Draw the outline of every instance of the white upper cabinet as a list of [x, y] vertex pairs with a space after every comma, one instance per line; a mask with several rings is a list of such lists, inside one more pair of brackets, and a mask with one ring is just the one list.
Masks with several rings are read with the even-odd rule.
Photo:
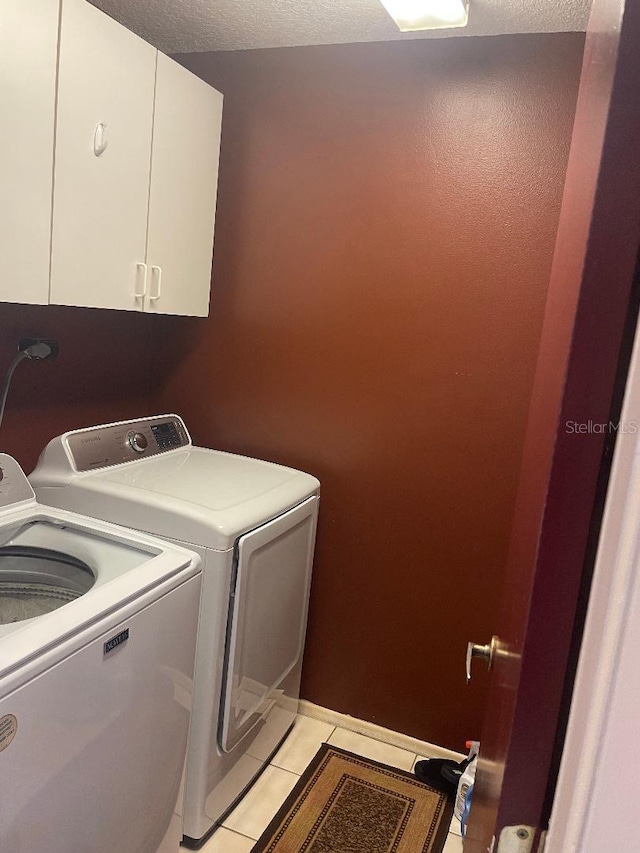
[[84, 0], [62, 0], [54, 179], [50, 303], [203, 316], [208, 312], [223, 96]]
[[220, 93], [162, 54], [158, 54], [151, 167], [151, 184], [149, 205], [147, 310], [163, 313], [204, 316], [208, 314], [223, 98]]
[[136, 310], [143, 309], [144, 276], [136, 265], [145, 261], [146, 246], [155, 76], [157, 50], [83, 0], [64, 0], [62, 7], [56, 134], [51, 283], [51, 302], [56, 304]]
[[0, 181], [2, 207], [0, 214], [0, 301], [47, 304], [49, 295], [49, 262], [51, 231], [51, 205], [56, 62], [58, 31], [58, 4], [49, 0], [0, 0]]

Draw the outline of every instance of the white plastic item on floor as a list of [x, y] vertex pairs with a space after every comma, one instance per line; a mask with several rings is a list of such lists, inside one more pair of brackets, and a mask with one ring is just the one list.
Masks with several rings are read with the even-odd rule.
[[468, 757], [472, 759], [465, 769], [458, 782], [455, 804], [454, 805], [454, 815], [460, 821], [462, 821], [468, 789], [473, 785], [475, 778], [477, 763], [477, 757], [479, 749], [479, 742], [475, 741], [468, 741], [469, 753]]

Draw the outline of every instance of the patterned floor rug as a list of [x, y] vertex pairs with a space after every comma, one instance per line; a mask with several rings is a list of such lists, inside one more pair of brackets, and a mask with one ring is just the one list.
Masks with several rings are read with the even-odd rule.
[[423, 784], [410, 773], [371, 761], [324, 743], [289, 796], [253, 849], [252, 853], [441, 853], [445, 843], [453, 808], [452, 798]]

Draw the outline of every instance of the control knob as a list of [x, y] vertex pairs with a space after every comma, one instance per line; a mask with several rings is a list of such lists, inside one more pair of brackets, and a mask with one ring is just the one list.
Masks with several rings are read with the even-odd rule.
[[135, 452], [140, 453], [144, 452], [148, 446], [148, 440], [144, 434], [132, 430], [127, 436], [127, 440], [129, 445]]

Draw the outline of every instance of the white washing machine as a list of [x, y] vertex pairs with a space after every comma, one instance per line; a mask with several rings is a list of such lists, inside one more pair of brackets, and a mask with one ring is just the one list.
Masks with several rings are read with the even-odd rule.
[[192, 723], [187, 759], [184, 814], [184, 843], [196, 847], [231, 809], [280, 744], [296, 719], [319, 497], [319, 482], [313, 476], [279, 465], [193, 446], [183, 420], [174, 414], [71, 431], [53, 440], [45, 449], [30, 479], [41, 502], [113, 521], [166, 538], [198, 552], [203, 558], [203, 592], [198, 633]]
[[16, 853], [177, 853], [181, 835], [181, 790], [188, 733], [201, 579], [199, 556], [126, 529], [38, 504], [24, 473], [12, 457], [0, 453], [0, 850]]

